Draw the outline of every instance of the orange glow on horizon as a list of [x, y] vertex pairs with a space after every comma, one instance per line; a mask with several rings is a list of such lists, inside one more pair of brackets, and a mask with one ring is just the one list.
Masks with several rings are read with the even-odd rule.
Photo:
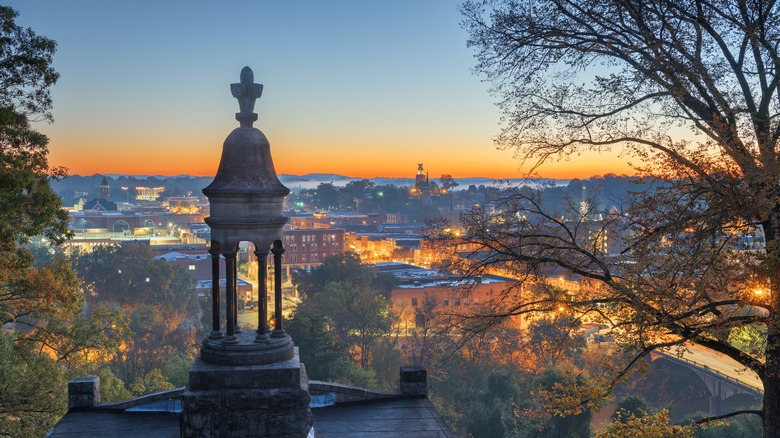
[[[387, 177], [392, 178], [414, 178], [417, 162], [423, 162], [432, 179], [438, 178], [443, 174], [449, 174], [456, 178], [483, 177], [498, 179], [523, 178], [528, 175], [520, 170], [518, 162], [490, 163], [471, 162], [459, 163], [448, 160], [444, 163], [431, 159], [408, 157], [388, 157], [378, 162], [330, 160], [326, 157], [310, 162], [302, 162], [278, 153], [274, 160], [275, 168], [278, 174], [302, 175], [316, 173], [328, 173], [359, 178]], [[197, 159], [190, 158], [183, 160], [175, 155], [160, 157], [154, 161], [133, 156], [123, 157], [93, 154], [89, 159], [69, 157], [52, 152], [49, 160], [52, 165], [65, 167], [71, 175], [113, 174], [136, 175], [158, 175], [175, 176], [184, 174], [194, 176], [215, 176], [219, 161], [219, 154], [205, 154]], [[537, 170], [536, 174], [542, 178], [563, 179], [586, 178], [610, 173], [632, 175], [636, 172], [624, 163], [616, 162], [612, 164], [601, 159], [596, 163], [571, 163], [567, 162], [549, 163]]]
[[[393, 178], [413, 178], [416, 172], [417, 163], [423, 163], [432, 180], [448, 173], [456, 178], [483, 177], [498, 179], [521, 178], [527, 176], [527, 168], [521, 169], [519, 160], [513, 157], [512, 151], [496, 150], [489, 140], [477, 146], [465, 145], [405, 142], [373, 140], [370, 147], [363, 146], [359, 139], [326, 144], [321, 140], [288, 136], [276, 141], [269, 135], [276, 172], [280, 174], [301, 175], [313, 173], [329, 173], [358, 178], [386, 177]], [[175, 175], [214, 176], [220, 161], [223, 138], [213, 132], [201, 137], [196, 132], [187, 138], [155, 138], [155, 144], [149, 144], [149, 139], [129, 138], [104, 146], [101, 138], [84, 139], [83, 134], [51, 134], [49, 164], [67, 168], [70, 175], [114, 174], [137, 175]], [[631, 175], [635, 173], [624, 160], [612, 155], [592, 153], [584, 153], [568, 160], [549, 162], [536, 171], [534, 176], [558, 179], [586, 178], [610, 173]]]
[[[476, 163], [457, 165], [443, 165], [430, 160], [398, 158], [391, 160], [385, 160], [381, 163], [347, 163], [320, 161], [316, 164], [306, 163], [282, 163], [275, 158], [275, 168], [278, 174], [301, 175], [317, 173], [342, 175], [347, 177], [362, 178], [384, 177], [391, 178], [414, 178], [417, 162], [421, 160], [430, 171], [430, 179], [437, 179], [443, 174], [448, 174], [456, 178], [483, 177], [498, 179], [509, 179], [524, 178], [526, 174], [517, 169], [517, 164], [501, 167]], [[180, 175], [203, 176], [215, 176], [220, 158], [182, 161], [173, 158], [152, 163], [139, 160], [124, 160], [120, 163], [115, 159], [96, 158], [92, 160], [66, 160], [52, 154], [51, 165], [67, 167], [69, 175], [117, 174], [124, 175], [152, 175], [175, 176]], [[588, 165], [583, 167], [558, 163], [544, 166], [536, 172], [540, 177], [555, 179], [582, 179], [610, 173], [620, 175], [632, 175], [636, 172], [626, 165], [608, 167]]]

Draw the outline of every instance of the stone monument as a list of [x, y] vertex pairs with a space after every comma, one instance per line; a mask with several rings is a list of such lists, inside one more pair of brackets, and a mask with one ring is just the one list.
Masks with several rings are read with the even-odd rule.
[[[232, 95], [238, 99], [240, 112], [235, 115], [241, 125], [231, 132], [224, 142], [221, 160], [214, 181], [202, 191], [210, 201], [210, 217], [204, 219], [211, 229], [212, 285], [212, 327], [210, 335], [202, 343], [200, 354], [190, 371], [188, 386], [184, 394], [181, 430], [184, 437], [306, 437], [311, 427], [312, 417], [309, 405], [308, 380], [292, 341], [283, 328], [281, 280], [281, 262], [284, 251], [282, 229], [288, 219], [283, 214], [283, 201], [290, 191], [278, 180], [271, 157], [269, 143], [262, 131], [252, 126], [259, 116], [253, 112], [256, 99], [261, 97], [263, 86], [255, 83], [252, 70], [245, 66], [240, 75], [240, 83], [231, 84]], [[253, 242], [259, 264], [258, 329], [252, 332], [241, 330], [237, 324], [237, 269], [236, 258], [239, 242]], [[268, 326], [266, 266], [270, 250], [274, 267], [274, 308], [273, 331]], [[223, 332], [220, 300], [220, 257], [225, 257], [225, 326]]]

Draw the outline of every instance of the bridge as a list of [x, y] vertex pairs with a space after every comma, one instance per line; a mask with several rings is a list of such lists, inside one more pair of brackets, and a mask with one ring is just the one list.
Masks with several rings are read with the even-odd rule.
[[681, 355], [667, 349], [650, 352], [651, 361], [661, 360], [667, 360], [691, 370], [702, 380], [709, 390], [711, 396], [709, 402], [709, 415], [715, 415], [724, 414], [722, 405], [724, 401], [735, 395], [744, 394], [752, 396], [759, 400], [763, 399], [763, 385], [757, 374], [730, 358], [724, 355], [702, 346], [689, 344]]

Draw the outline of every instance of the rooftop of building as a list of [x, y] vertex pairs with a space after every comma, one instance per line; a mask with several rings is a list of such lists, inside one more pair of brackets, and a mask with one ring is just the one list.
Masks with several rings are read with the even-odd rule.
[[211, 256], [208, 253], [206, 248], [201, 248], [202, 253], [192, 254], [187, 254], [175, 251], [164, 253], [153, 258], [167, 261], [182, 260], [195, 260], [210, 259]]
[[[210, 290], [213, 284], [213, 280], [198, 280], [196, 284], [196, 289], [206, 289]], [[246, 281], [240, 278], [236, 278], [236, 283], [238, 287], [249, 287], [253, 286], [252, 283]], [[220, 286], [224, 288], [226, 285], [226, 278], [220, 278]], [[210, 296], [210, 294], [205, 292], [201, 292], [198, 296], [205, 297]]]
[[399, 288], [417, 288], [443, 286], [448, 287], [456, 287], [471, 284], [504, 283], [514, 281], [504, 277], [493, 275], [487, 275], [471, 278], [464, 278], [458, 275], [445, 271], [436, 270], [399, 262], [384, 262], [373, 265], [379, 272], [390, 273], [400, 280]]
[[83, 210], [91, 212], [109, 212], [117, 210], [117, 204], [107, 199], [101, 199], [93, 199], [83, 204]]
[[87, 241], [96, 240], [115, 241], [125, 243], [131, 242], [150, 245], [172, 245], [182, 241], [177, 237], [171, 236], [130, 235], [123, 232], [109, 232], [104, 230], [93, 232], [89, 231], [85, 232], [78, 230], [71, 230], [75, 232], [69, 237], [68, 242], [85, 240]]
[[410, 232], [357, 232], [356, 234], [360, 237], [364, 236], [371, 240], [381, 240], [390, 238], [398, 240], [415, 240], [420, 241], [423, 237], [423, 235]]
[[291, 218], [317, 218], [321, 219], [330, 218], [366, 218], [378, 215], [376, 214], [371, 214], [342, 211], [324, 212], [306, 213], [291, 211], [284, 212]]
[[154, 211], [146, 210], [116, 209], [107, 211], [99, 210], [84, 209], [82, 210], [72, 210], [68, 211], [69, 215], [76, 217], [97, 217], [101, 216], [114, 217], [165, 217], [188, 216], [197, 216], [195, 213], [188, 213], [182, 214], [169, 211]]
[[[314, 422], [309, 438], [350, 437], [395, 437], [403, 435], [418, 437], [438, 437], [445, 438], [455, 436], [426, 396], [395, 391], [375, 391], [368, 389], [317, 381], [309, 381], [309, 390], [312, 395], [311, 405]], [[169, 438], [180, 437], [181, 398], [186, 388], [178, 388], [173, 390], [152, 394], [123, 402], [99, 404], [92, 407], [72, 408], [47, 434], [46, 438], [104, 437], [109, 438]]]

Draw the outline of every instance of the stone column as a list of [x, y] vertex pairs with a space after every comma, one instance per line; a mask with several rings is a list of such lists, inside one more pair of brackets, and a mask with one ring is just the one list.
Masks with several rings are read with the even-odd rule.
[[722, 401], [719, 396], [711, 396], [709, 399], [709, 410], [708, 414], [712, 416], [716, 416], [721, 415], [722, 407], [721, 409]]
[[236, 253], [232, 251], [222, 251], [226, 261], [226, 332], [222, 343], [231, 344], [235, 344], [239, 342], [235, 335], [236, 313], [236, 294], [234, 277], [236, 273]]
[[220, 307], [220, 278], [219, 259], [220, 255], [218, 249], [214, 243], [209, 251], [212, 261], [212, 330], [209, 336], [210, 339], [218, 339], [223, 337], [220, 326], [221, 322]]
[[283, 329], [282, 302], [282, 283], [281, 279], [282, 275], [281, 269], [282, 263], [282, 256], [285, 251], [280, 240], [274, 242], [271, 252], [274, 254], [274, 290], [275, 312], [274, 329], [272, 333], [272, 337], [284, 337], [286, 335]]
[[258, 323], [257, 334], [255, 342], [264, 343], [270, 342], [267, 333], [267, 296], [268, 292], [267, 285], [267, 260], [268, 250], [256, 250], [255, 252], [258, 262]]
[[238, 274], [237, 267], [238, 261], [237, 252], [235, 261], [233, 265], [232, 278], [232, 285], [234, 306], [233, 307], [233, 318], [235, 326], [235, 333], [237, 334], [241, 332], [240, 326], [238, 323], [238, 313], [237, 309], [238, 293], [237, 283], [238, 279], [237, 274]]
[[713, 379], [713, 383], [710, 388], [712, 393], [709, 399], [709, 414], [713, 416], [717, 416], [722, 414], [722, 400], [721, 395], [722, 391], [721, 382], [716, 379]]

